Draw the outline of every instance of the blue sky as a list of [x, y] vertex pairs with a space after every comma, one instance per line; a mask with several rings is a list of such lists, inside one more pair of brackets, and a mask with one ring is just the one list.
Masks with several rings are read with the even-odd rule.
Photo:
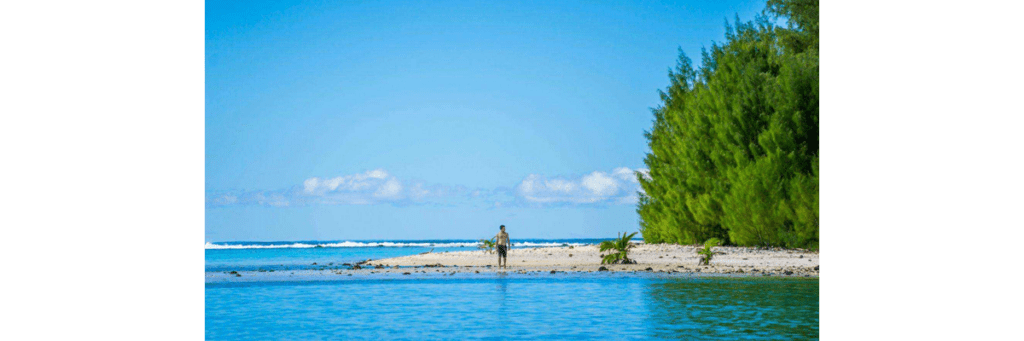
[[638, 229], [633, 171], [642, 171], [646, 144], [643, 133], [654, 120], [649, 108], [659, 105], [658, 90], [668, 86], [667, 70], [675, 65], [679, 48], [698, 63], [701, 48], [723, 39], [725, 20], [752, 20], [763, 7], [763, 1], [600, 2], [262, 2], [206, 1], [206, 240], [233, 241], [482, 238], [492, 236], [502, 223], [514, 238], [603, 238]]

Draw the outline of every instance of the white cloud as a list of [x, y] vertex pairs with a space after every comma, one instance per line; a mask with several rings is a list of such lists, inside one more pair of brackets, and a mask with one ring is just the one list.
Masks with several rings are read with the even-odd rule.
[[238, 198], [237, 196], [228, 194], [229, 195], [218, 196], [220, 197], [215, 197], [213, 200], [213, 204], [218, 205], [229, 205], [234, 204], [238, 202]]
[[388, 199], [398, 198], [402, 193], [402, 186], [397, 180], [392, 178], [387, 180], [384, 184], [378, 187], [374, 193], [374, 197]]
[[452, 194], [458, 190], [440, 186], [429, 187], [419, 183], [401, 181], [384, 170], [379, 169], [360, 173], [327, 178], [312, 177], [305, 180], [299, 185], [289, 189], [269, 191], [257, 191], [218, 193], [211, 193], [207, 203], [212, 206], [247, 205], [257, 205], [279, 207], [312, 204], [347, 205], [362, 205], [384, 203], [404, 204], [430, 199], [434, 193]]
[[410, 187], [408, 191], [408, 196], [413, 199], [421, 199], [430, 195], [432, 192], [424, 187], [424, 184], [418, 183]]
[[314, 177], [315, 178], [311, 178], [304, 181], [304, 191], [308, 194], [312, 194], [318, 189], [320, 184], [320, 180], [319, 179]]
[[307, 201], [331, 204], [371, 204], [385, 202], [396, 202], [414, 197], [418, 199], [425, 197], [429, 192], [424, 189], [422, 184], [416, 184], [412, 187], [415, 191], [410, 193], [403, 182], [393, 176], [383, 169], [378, 169], [365, 172], [322, 179], [315, 177], [304, 180], [301, 192]]
[[617, 180], [602, 172], [594, 172], [583, 177], [581, 181], [583, 186], [595, 195], [603, 197], [613, 195], [618, 191], [619, 187]]
[[262, 193], [255, 194], [255, 199], [256, 203], [262, 205], [278, 207], [282, 207], [289, 206], [290, 204], [289, 200], [280, 194], [275, 194], [265, 195]]
[[629, 168], [624, 167], [620, 167], [615, 169], [612, 173], [616, 178], [624, 181], [629, 182], [637, 183], [638, 181], [634, 172], [638, 171], [646, 175], [647, 169], [641, 169], [633, 170]]
[[630, 204], [636, 202], [636, 193], [639, 189], [639, 183], [634, 175], [634, 171], [646, 172], [642, 169], [634, 170], [620, 166], [610, 173], [595, 171], [578, 178], [565, 178], [559, 177], [549, 178], [536, 174], [531, 174], [516, 186], [515, 193], [518, 198], [530, 203], [572, 203], [576, 204], [599, 203]]
[[[326, 179], [322, 179], [315, 177], [304, 180], [303, 187], [305, 193], [311, 195], [323, 195], [333, 192], [356, 192], [368, 190], [375, 188], [388, 181], [394, 181], [394, 178], [389, 175], [386, 171], [379, 169], [363, 173], [336, 177]], [[395, 187], [396, 183], [392, 183], [387, 186]], [[400, 191], [401, 184], [397, 184]]]
[[209, 206], [256, 205], [279, 207], [315, 204], [332, 205], [354, 205], [391, 204], [400, 205], [430, 203], [441, 204], [476, 203], [491, 207], [506, 207], [516, 202], [531, 204], [617, 204], [628, 205], [637, 203], [637, 191], [642, 191], [636, 178], [637, 172], [646, 175], [648, 170], [621, 167], [608, 172], [596, 171], [575, 177], [548, 177], [537, 174], [529, 175], [513, 188], [501, 187], [489, 189], [479, 188], [471, 190], [464, 187], [433, 184], [399, 179], [382, 169], [333, 177], [312, 177], [289, 189], [266, 191], [253, 191], [209, 193], [207, 201]]
[[209, 206], [216, 207], [238, 205], [257, 205], [277, 207], [284, 207], [292, 205], [292, 199], [287, 193], [280, 191], [251, 191], [249, 192], [209, 193], [207, 201]]

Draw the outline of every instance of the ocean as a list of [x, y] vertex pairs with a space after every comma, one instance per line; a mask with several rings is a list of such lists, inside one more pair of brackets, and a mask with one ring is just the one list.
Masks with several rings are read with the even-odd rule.
[[[436, 339], [714, 339], [729, 340], [752, 339], [818, 339], [818, 279], [681, 275], [643, 273], [487, 274], [460, 274], [453, 276], [421, 274], [397, 277], [366, 275], [326, 277], [302, 275], [328, 266], [334, 268], [361, 261], [433, 252], [476, 250], [475, 240], [439, 240], [417, 241], [383, 240], [375, 241], [311, 241], [206, 243], [206, 273], [238, 271], [247, 275], [236, 280], [207, 280], [205, 294], [205, 331], [207, 340]], [[515, 248], [591, 244], [601, 241], [594, 239], [528, 240], [518, 240]]]

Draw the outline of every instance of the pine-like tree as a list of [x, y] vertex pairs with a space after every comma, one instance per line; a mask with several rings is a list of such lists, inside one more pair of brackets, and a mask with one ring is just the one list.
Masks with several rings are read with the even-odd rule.
[[[726, 42], [702, 52], [702, 65], [696, 70], [682, 51], [676, 69], [669, 71], [670, 86], [660, 93], [663, 104], [653, 110], [655, 120], [652, 129], [645, 133], [651, 150], [644, 159], [650, 173], [637, 176], [643, 188], [637, 210], [641, 220], [641, 231], [646, 242], [697, 243], [712, 238], [719, 238], [737, 245], [817, 247], [818, 237], [818, 44], [817, 1], [771, 0], [763, 14], [753, 22], [743, 23], [736, 20], [735, 28], [727, 26]], [[788, 27], [778, 27], [771, 22], [771, 17], [787, 17]]]

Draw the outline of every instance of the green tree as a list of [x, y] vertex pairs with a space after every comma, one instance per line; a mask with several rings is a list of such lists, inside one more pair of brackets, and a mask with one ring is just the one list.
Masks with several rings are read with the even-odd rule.
[[[714, 238], [741, 245], [803, 247], [818, 245], [818, 31], [817, 1], [773, 0], [768, 2], [765, 12], [754, 21], [745, 23], [736, 20], [735, 27], [727, 26], [725, 43], [702, 51], [702, 65], [696, 69], [682, 51], [676, 68], [669, 71], [670, 86], [660, 93], [663, 104], [652, 110], [655, 118], [653, 128], [645, 133], [650, 149], [645, 159], [649, 172], [638, 176], [642, 189], [637, 209], [641, 219], [640, 225], [645, 241], [691, 244]], [[770, 18], [787, 18], [788, 27], [778, 27]]]

